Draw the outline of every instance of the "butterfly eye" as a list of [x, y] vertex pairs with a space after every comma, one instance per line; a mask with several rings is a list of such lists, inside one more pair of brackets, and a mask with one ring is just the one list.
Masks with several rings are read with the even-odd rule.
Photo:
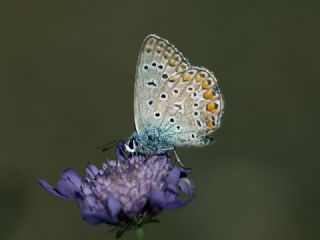
[[131, 139], [126, 142], [125, 147], [126, 151], [130, 152], [131, 153], [137, 152], [136, 151], [136, 144], [134, 140], [132, 139]]

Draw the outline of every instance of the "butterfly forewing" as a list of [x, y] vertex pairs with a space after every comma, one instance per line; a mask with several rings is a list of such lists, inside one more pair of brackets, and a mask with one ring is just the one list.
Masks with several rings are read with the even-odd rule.
[[150, 110], [158, 100], [155, 96], [159, 95], [169, 78], [175, 74], [183, 71], [189, 68], [189, 64], [180, 52], [171, 44], [167, 41], [155, 35], [150, 35], [145, 39], [140, 52], [136, 72], [135, 88], [134, 93], [134, 103], [135, 121], [136, 129], [138, 133], [148, 124], [154, 120], [154, 113], [150, 111]]

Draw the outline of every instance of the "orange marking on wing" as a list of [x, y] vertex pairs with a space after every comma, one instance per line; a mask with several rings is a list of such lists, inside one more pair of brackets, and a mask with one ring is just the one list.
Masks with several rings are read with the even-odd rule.
[[214, 123], [210, 117], [207, 117], [206, 122], [206, 126], [207, 124], [208, 129], [212, 129], [215, 128], [215, 124]]
[[202, 85], [203, 90], [204, 89], [208, 89], [211, 88], [214, 82], [214, 79], [212, 77], [208, 77], [210, 78], [205, 79]]
[[205, 99], [209, 99], [212, 100], [214, 98], [213, 93], [211, 89], [210, 89], [204, 93], [203, 96]]
[[212, 102], [210, 103], [208, 103], [206, 107], [207, 110], [213, 113], [217, 111], [215, 104]]
[[183, 76], [183, 81], [190, 81], [191, 77], [191, 75], [187, 73], [186, 72]]
[[195, 78], [196, 81], [199, 82], [203, 82], [204, 81], [204, 77], [201, 77], [200, 74], [197, 74]]
[[204, 81], [202, 85], [202, 89], [209, 89], [210, 87], [210, 86], [207, 81]]

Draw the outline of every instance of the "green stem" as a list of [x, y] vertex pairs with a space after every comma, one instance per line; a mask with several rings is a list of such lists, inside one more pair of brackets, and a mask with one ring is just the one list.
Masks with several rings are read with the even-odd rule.
[[144, 232], [142, 227], [139, 227], [134, 230], [136, 235], [138, 239], [139, 240], [144, 240]]

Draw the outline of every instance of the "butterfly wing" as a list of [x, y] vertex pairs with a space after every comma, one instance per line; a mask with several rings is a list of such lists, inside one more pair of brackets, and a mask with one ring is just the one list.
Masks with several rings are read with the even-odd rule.
[[219, 127], [224, 107], [223, 102], [223, 98], [217, 83], [217, 80], [211, 72], [205, 68], [191, 67], [187, 70], [176, 74], [169, 79], [164, 87], [163, 92], [158, 95], [157, 98], [161, 99], [163, 93], [168, 93], [168, 97], [163, 101], [167, 101], [166, 107], [160, 100], [158, 105], [153, 108], [150, 112], [163, 112], [165, 113], [161, 122], [162, 133], [169, 142], [174, 146], [205, 146], [212, 142], [212, 133]]
[[150, 111], [155, 104], [155, 96], [159, 95], [159, 94], [170, 77], [189, 68], [190, 66], [188, 62], [178, 50], [171, 44], [167, 41], [153, 34], [146, 37], [140, 50], [136, 73], [134, 92], [134, 104], [135, 124], [137, 132], [140, 133], [142, 129], [146, 127], [149, 123], [153, 121], [153, 116], [155, 114]]
[[209, 144], [212, 138], [209, 136], [219, 127], [223, 109], [223, 99], [215, 77], [210, 71], [204, 68], [192, 67], [179, 51], [171, 44], [167, 41], [155, 35], [149, 35], [145, 40], [141, 49], [137, 66], [136, 78], [134, 96], [134, 104], [136, 131], [139, 133], [144, 129], [151, 125], [155, 128], [159, 129], [161, 135], [161, 139], [171, 146], [203, 146]]

